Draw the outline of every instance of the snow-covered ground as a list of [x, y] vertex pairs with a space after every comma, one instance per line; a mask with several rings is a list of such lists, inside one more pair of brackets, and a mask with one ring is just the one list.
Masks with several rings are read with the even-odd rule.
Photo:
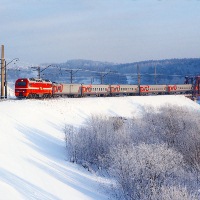
[[79, 99], [73, 98], [42, 100], [14, 100], [0, 101], [0, 123], [1, 127], [0, 132], [0, 199], [5, 200], [21, 200], [25, 199], [30, 200], [67, 200], [65, 199], [76, 200], [90, 199], [101, 200], [108, 199], [109, 195], [104, 191], [100, 184], [109, 185], [109, 181], [104, 178], [100, 178], [77, 165], [67, 161], [67, 153], [65, 147], [64, 135], [63, 130], [65, 124], [72, 124], [76, 126], [82, 125], [91, 114], [101, 114], [105, 115], [129, 117], [141, 114], [146, 106], [161, 106], [165, 104], [171, 104], [184, 106], [188, 106], [195, 109], [200, 109], [198, 104], [182, 96], [152, 96], [150, 97], [127, 97], [105, 98], [83, 98]]

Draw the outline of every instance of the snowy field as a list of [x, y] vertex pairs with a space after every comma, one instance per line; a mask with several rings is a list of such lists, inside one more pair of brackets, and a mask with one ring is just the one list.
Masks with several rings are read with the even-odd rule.
[[109, 185], [109, 181], [104, 178], [100, 178], [77, 165], [67, 161], [67, 153], [65, 147], [64, 135], [63, 130], [65, 124], [71, 124], [78, 126], [84, 123], [87, 118], [93, 114], [100, 114], [112, 116], [120, 116], [124, 117], [139, 116], [143, 111], [146, 106], [153, 106], [157, 107], [169, 104], [191, 107], [193, 109], [200, 109], [198, 104], [182, 96], [152, 96], [150, 97], [127, 97], [105, 98], [84, 98], [78, 99], [74, 98], [43, 100], [14, 100], [0, 101], [0, 122], [1, 126], [0, 135], [0, 199], [5, 200], [63, 200], [69, 199], [72, 200], [79, 200], [90, 199], [101, 200], [108, 199], [109, 195], [103, 189], [102, 185]]

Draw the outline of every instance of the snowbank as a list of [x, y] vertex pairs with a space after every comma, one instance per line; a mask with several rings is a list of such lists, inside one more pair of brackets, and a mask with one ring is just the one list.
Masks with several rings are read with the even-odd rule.
[[33, 199], [44, 200], [62, 200], [66, 199], [75, 200], [91, 199], [100, 200], [107, 199], [108, 197], [99, 186], [99, 182], [106, 184], [110, 184], [104, 179], [97, 180], [96, 177], [80, 167], [67, 161], [65, 146], [63, 129], [65, 124], [71, 124], [78, 126], [83, 123], [92, 114], [100, 114], [112, 116], [119, 116], [128, 117], [140, 115], [146, 106], [153, 106], [157, 107], [169, 103], [175, 105], [188, 106], [194, 109], [200, 109], [199, 105], [182, 96], [153, 96], [149, 97], [128, 97], [106, 98], [84, 98], [78, 99], [74, 98], [68, 99], [30, 100], [16, 100], [0, 101], [0, 121], [1, 125], [0, 138], [0, 197], [4, 200], [20, 200], [25, 199], [29, 200]]

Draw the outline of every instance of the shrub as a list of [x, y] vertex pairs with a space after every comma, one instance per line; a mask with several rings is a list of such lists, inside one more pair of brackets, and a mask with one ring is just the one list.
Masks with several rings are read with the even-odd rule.
[[112, 149], [110, 153], [111, 162], [110, 173], [114, 176], [118, 183], [126, 199], [148, 199], [156, 193], [160, 193], [161, 186], [165, 183], [166, 179], [179, 170], [183, 164], [182, 157], [180, 154], [173, 150], [168, 148], [165, 144], [157, 145], [153, 145], [141, 144], [137, 146], [129, 146], [125, 147], [120, 145]]

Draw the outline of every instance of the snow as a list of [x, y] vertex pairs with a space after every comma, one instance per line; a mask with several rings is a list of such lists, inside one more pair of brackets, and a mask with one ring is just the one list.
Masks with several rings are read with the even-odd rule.
[[[0, 101], [0, 122], [1, 126], [0, 135], [0, 199], [7, 200], [36, 200], [65, 200], [63, 199], [78, 200], [90, 199], [101, 200], [108, 199], [109, 195], [104, 190], [101, 184], [109, 185], [109, 181], [104, 178], [100, 178], [78, 165], [71, 163], [67, 160], [67, 153], [65, 147], [64, 135], [63, 130], [65, 124], [71, 124], [78, 126], [84, 123], [87, 118], [93, 114], [100, 114], [104, 115], [128, 117], [140, 115], [146, 106], [153, 106], [157, 107], [166, 104], [170, 104], [190, 107], [192, 109], [200, 109], [199, 105], [183, 96], [151, 96], [149, 97], [127, 97], [93, 98], [63, 98], [44, 100], [22, 100], [10, 99], [6, 101]], [[12, 90], [9, 95], [12, 96]]]

